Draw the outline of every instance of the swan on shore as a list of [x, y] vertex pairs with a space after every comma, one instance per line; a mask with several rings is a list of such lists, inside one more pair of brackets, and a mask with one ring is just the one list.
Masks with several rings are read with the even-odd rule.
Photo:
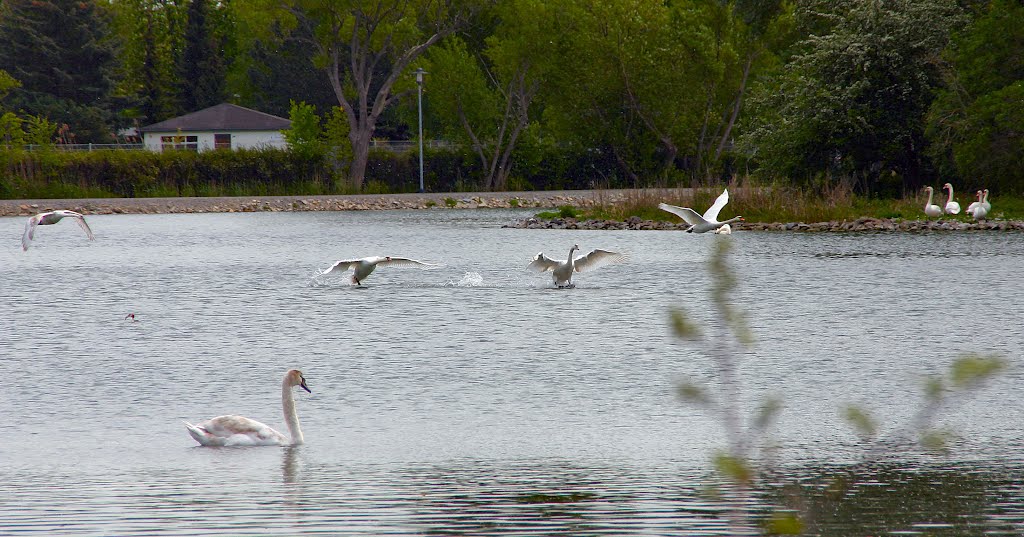
[[67, 217], [74, 218], [78, 224], [86, 233], [90, 240], [94, 240], [94, 235], [82, 214], [68, 210], [56, 210], [33, 215], [26, 224], [22, 239], [23, 251], [27, 251], [34, 237], [35, 230], [38, 225], [52, 225]]
[[982, 201], [983, 193], [982, 189], [981, 190], [976, 191], [976, 201], [973, 202], [967, 207], [966, 212], [973, 215], [974, 209], [980, 205]]
[[944, 211], [948, 214], [953, 214], [951, 215], [959, 214], [961, 210], [960, 204], [953, 199], [954, 195], [953, 186], [949, 183], [944, 183], [943, 189], [949, 191], [949, 196], [947, 202], [944, 207]]
[[[721, 209], [729, 202], [728, 190], [726, 189], [716, 199], [712, 206], [701, 215], [691, 208], [674, 206], [664, 203], [658, 205], [659, 209], [672, 213], [680, 217], [690, 225], [685, 232], [696, 233], [704, 233], [710, 231], [721, 234], [731, 234], [731, 223], [744, 220], [741, 215], [722, 222], [717, 221]], [[722, 228], [728, 226], [728, 231], [718, 231]]]
[[584, 255], [573, 257], [573, 253], [580, 248], [575, 244], [570, 248], [568, 258], [564, 261], [555, 260], [546, 256], [541, 252], [537, 254], [527, 268], [533, 271], [540, 273], [551, 271], [554, 284], [560, 288], [572, 287], [571, 278], [574, 272], [585, 272], [609, 264], [625, 260], [627, 256], [623, 254], [600, 249], [596, 249]]
[[311, 394], [301, 371], [292, 369], [287, 372], [282, 383], [282, 409], [291, 438], [258, 421], [235, 415], [227, 415], [219, 416], [195, 425], [185, 422], [189, 434], [202, 446], [252, 446], [275, 445], [298, 445], [303, 443], [304, 439], [300, 426], [291, 389], [297, 385]]
[[941, 217], [943, 213], [942, 209], [937, 205], [933, 204], [933, 187], [929, 186], [926, 186], [925, 189], [928, 193], [928, 199], [924, 207], [924, 211], [927, 216], [933, 218]]
[[439, 265], [407, 258], [387, 256], [373, 256], [359, 259], [337, 261], [329, 268], [320, 273], [320, 277], [326, 275], [334, 271], [345, 271], [351, 268], [353, 269], [351, 280], [355, 285], [361, 285], [361, 281], [367, 277], [374, 271], [377, 266], [415, 266], [421, 268], [433, 268]]
[[991, 205], [989, 201], [988, 202], [989, 190], [985, 188], [982, 192], [983, 196], [980, 205], [984, 208], [986, 212], [991, 212]]

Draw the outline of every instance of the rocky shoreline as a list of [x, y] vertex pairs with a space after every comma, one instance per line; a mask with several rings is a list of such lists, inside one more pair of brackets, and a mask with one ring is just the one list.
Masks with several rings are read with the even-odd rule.
[[[459, 193], [372, 194], [327, 196], [190, 197], [186, 198], [110, 198], [51, 200], [0, 200], [0, 216], [27, 216], [56, 209], [67, 209], [86, 214], [160, 214], [228, 212], [349, 211], [376, 210], [521, 208], [548, 209], [567, 205], [582, 208], [637, 199], [638, 190], [581, 190], [576, 191]], [[733, 231], [860, 232], [925, 231], [1003, 231], [1024, 230], [1024, 221], [995, 220], [980, 222], [967, 222], [955, 220], [903, 220], [863, 217], [852, 221], [768, 223], [744, 222], [732, 224]], [[681, 222], [655, 221], [632, 217], [624, 221], [557, 218], [546, 220], [530, 217], [507, 224], [502, 227], [522, 229], [645, 230], [685, 230], [688, 226]]]
[[477, 193], [437, 193], [317, 196], [192, 197], [170, 198], [125, 198], [0, 200], [0, 216], [27, 216], [56, 209], [66, 209], [86, 214], [158, 214], [228, 212], [345, 211], [414, 209], [519, 208], [548, 208], [570, 205], [576, 207], [589, 207], [604, 203], [615, 203], [632, 194], [627, 190], [607, 190], [601, 191], [501, 192]]
[[[755, 223], [747, 222], [735, 223], [731, 225], [733, 231], [785, 231], [808, 232], [884, 232], [907, 231], [1001, 231], [1024, 230], [1024, 221], [999, 221], [965, 222], [950, 220], [909, 220], [881, 219], [863, 217], [853, 221], [835, 221], [812, 223], [795, 222], [785, 223]], [[689, 224], [646, 220], [637, 217], [630, 217], [624, 221], [606, 220], [579, 220], [572, 218], [557, 218], [546, 220], [531, 217], [508, 224], [502, 227], [522, 229], [568, 229], [593, 230], [686, 230]]]

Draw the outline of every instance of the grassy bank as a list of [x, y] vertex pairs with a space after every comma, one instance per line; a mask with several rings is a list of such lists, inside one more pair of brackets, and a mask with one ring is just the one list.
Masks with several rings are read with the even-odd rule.
[[[740, 214], [749, 222], [806, 222], [851, 221], [863, 217], [885, 219], [918, 220], [926, 219], [923, 210], [927, 197], [925, 192], [900, 199], [883, 199], [858, 196], [846, 191], [814, 192], [779, 186], [763, 187], [729, 186], [730, 200], [721, 213], [719, 219], [724, 220]], [[633, 216], [648, 220], [677, 222], [680, 218], [657, 208], [659, 203], [690, 207], [702, 214], [721, 192], [720, 188], [709, 189], [684, 189], [643, 190], [615, 203], [600, 203], [591, 209], [565, 208], [539, 216], [550, 218], [556, 216], [616, 220], [621, 221]], [[988, 220], [1024, 220], [1024, 198], [990, 195], [989, 202], [993, 205]], [[966, 212], [967, 206], [975, 200], [973, 193], [956, 194], [962, 210], [959, 215], [943, 215], [943, 219], [969, 222], [973, 220]], [[947, 196], [936, 194], [933, 204], [944, 205]]]

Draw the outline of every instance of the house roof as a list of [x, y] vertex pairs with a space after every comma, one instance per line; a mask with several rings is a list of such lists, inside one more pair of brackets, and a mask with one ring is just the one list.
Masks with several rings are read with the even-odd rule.
[[166, 132], [223, 131], [276, 131], [290, 128], [291, 120], [228, 103], [223, 103], [211, 107], [143, 127], [138, 130], [142, 132]]

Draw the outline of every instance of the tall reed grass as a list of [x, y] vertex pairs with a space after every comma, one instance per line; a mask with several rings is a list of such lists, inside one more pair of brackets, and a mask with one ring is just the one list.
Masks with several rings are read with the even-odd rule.
[[[718, 216], [721, 221], [741, 214], [749, 222], [806, 222], [849, 221], [864, 217], [911, 220], [924, 219], [923, 207], [927, 198], [923, 192], [899, 199], [870, 198], [856, 195], [851, 190], [840, 187], [812, 190], [777, 184], [760, 185], [745, 181], [734, 181], [727, 186], [730, 196], [729, 202]], [[669, 188], [636, 190], [627, 194], [625, 198], [613, 200], [598, 195], [598, 204], [584, 214], [586, 218], [624, 220], [632, 216], [658, 221], [679, 221], [678, 217], [657, 208], [660, 203], [689, 207], [702, 214], [722, 192], [722, 187], [707, 188]], [[1024, 199], [1007, 197], [989, 198], [994, 206], [989, 219], [1024, 219]], [[942, 218], [971, 221], [965, 209], [974, 198], [959, 194], [957, 198], [963, 209], [958, 216], [947, 215]], [[935, 203], [944, 203], [936, 197]]]

